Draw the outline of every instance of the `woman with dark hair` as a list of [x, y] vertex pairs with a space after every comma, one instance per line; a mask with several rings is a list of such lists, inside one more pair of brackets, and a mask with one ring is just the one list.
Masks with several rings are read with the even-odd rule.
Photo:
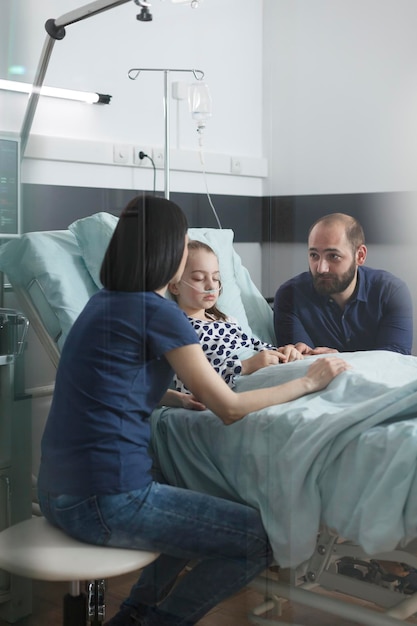
[[[207, 406], [226, 424], [230, 424], [252, 411], [291, 400], [325, 387], [337, 375], [347, 369], [347, 364], [337, 357], [318, 359], [303, 378], [275, 387], [237, 394], [228, 387], [207, 361], [194, 330], [176, 303], [163, 297], [169, 282], [179, 282], [187, 257], [187, 221], [182, 211], [175, 203], [156, 197], [141, 196], [132, 200], [122, 213], [103, 261], [101, 276], [104, 288], [92, 296], [71, 329], [63, 348], [57, 374], [53, 400], [42, 440], [42, 456], [38, 483], [41, 511], [49, 521], [77, 539], [94, 544], [149, 550], [161, 553], [160, 557], [145, 569], [115, 617], [107, 623], [111, 626], [123, 626], [128, 624], [186, 626], [194, 624], [214, 606], [243, 587], [272, 562], [271, 550], [258, 512], [251, 507], [157, 482], [152, 476], [152, 462], [148, 450], [150, 437], [149, 416], [158, 403], [200, 409]], [[175, 371], [193, 393], [192, 397], [168, 389]], [[190, 559], [195, 566], [174, 585], [179, 574]]]

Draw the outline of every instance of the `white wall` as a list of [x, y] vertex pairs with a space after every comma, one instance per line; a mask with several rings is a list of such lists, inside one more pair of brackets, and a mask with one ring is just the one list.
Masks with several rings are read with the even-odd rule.
[[[55, 43], [44, 84], [112, 94], [110, 106], [93, 106], [41, 98], [31, 131], [42, 143], [28, 143], [28, 154], [36, 159], [25, 159], [22, 181], [63, 184], [137, 188], [152, 184], [151, 169], [131, 167], [132, 157], [128, 166], [113, 166], [113, 143], [159, 147], [164, 146], [163, 74], [143, 72], [135, 82], [127, 77], [130, 68], [201, 69], [210, 88], [213, 102], [213, 114], [207, 125], [204, 140], [207, 168], [211, 192], [261, 195], [262, 188], [259, 168], [266, 173], [266, 165], [262, 157], [262, 0], [204, 0], [195, 11], [188, 5], [176, 5], [167, 0], [154, 0], [152, 4], [153, 22], [141, 23], [136, 18], [140, 8], [133, 1], [67, 27], [64, 39]], [[8, 40], [7, 63], [0, 67], [0, 77], [6, 77], [8, 66], [19, 64], [27, 68], [26, 81], [33, 79], [46, 35], [44, 24], [48, 18], [55, 18], [88, 3], [72, 0], [2, 0], [10, 17], [0, 23], [0, 41]], [[201, 172], [197, 151], [197, 133], [186, 103], [172, 100], [170, 145], [174, 151], [194, 151], [196, 171]], [[0, 129], [19, 131], [26, 107], [26, 96], [0, 92]], [[188, 167], [178, 167], [171, 175], [171, 189], [178, 191], [205, 191], [202, 173], [187, 175]], [[230, 176], [230, 159], [233, 155], [239, 157], [243, 163], [241, 176]], [[192, 74], [171, 72], [170, 81], [195, 82]], [[83, 164], [83, 154], [91, 155], [95, 144], [100, 154], [97, 167], [89, 157]], [[163, 185], [162, 172], [158, 172], [158, 189]], [[67, 158], [69, 144], [74, 158]], [[52, 150], [50, 136], [56, 138]]]
[[[48, 159], [49, 143], [45, 140], [45, 151], [27, 147], [36, 160], [26, 159], [23, 180], [69, 184], [105, 181], [109, 185], [134, 188], [151, 184], [151, 171], [112, 165], [111, 149], [114, 142], [162, 147], [163, 143], [162, 75], [143, 73], [136, 82], [128, 79], [127, 72], [131, 67], [202, 68], [213, 95], [213, 117], [209, 122], [204, 142], [212, 192], [261, 195], [266, 156], [270, 173], [262, 189], [265, 194], [341, 193], [414, 189], [417, 148], [417, 119], [416, 40], [417, 3], [413, 0], [217, 0], [202, 0], [199, 9], [153, 0], [153, 22], [145, 24], [135, 20], [139, 9], [132, 1], [67, 28], [67, 36], [55, 45], [45, 80], [47, 84], [93, 90], [114, 95], [110, 106], [93, 106], [43, 99], [37, 110], [33, 126], [33, 135], [62, 138], [62, 154], [66, 154], [65, 138], [78, 143], [75, 160]], [[32, 80], [45, 38], [44, 21], [83, 5], [74, 0], [45, 0], [2, 0], [0, 76], [5, 77], [10, 64], [27, 66], [27, 79]], [[196, 152], [196, 133], [185, 103], [172, 101], [171, 148]], [[0, 128], [19, 130], [24, 113], [26, 97], [0, 93]], [[174, 190], [204, 191], [203, 176], [174, 170], [170, 181]], [[90, 162], [77, 166], [86, 145], [97, 144], [108, 161], [105, 167]], [[219, 155], [250, 158], [241, 176], [228, 176], [229, 160], [220, 164]], [[193, 80], [188, 75], [172, 74], [172, 80]], [[162, 172], [158, 172], [158, 188], [162, 187]], [[216, 155], [215, 164], [210, 163], [209, 154]]]
[[264, 192], [271, 195], [339, 193], [411, 190], [416, 189], [417, 133], [417, 40], [416, 36], [417, 4], [414, 0], [264, 0], [264, 110], [264, 150], [269, 162], [270, 174]]

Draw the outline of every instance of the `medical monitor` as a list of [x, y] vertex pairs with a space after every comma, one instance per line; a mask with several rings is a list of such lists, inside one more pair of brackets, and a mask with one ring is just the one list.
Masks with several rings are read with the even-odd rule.
[[21, 232], [21, 198], [20, 175], [20, 138], [12, 134], [0, 133], [0, 239], [19, 236]]

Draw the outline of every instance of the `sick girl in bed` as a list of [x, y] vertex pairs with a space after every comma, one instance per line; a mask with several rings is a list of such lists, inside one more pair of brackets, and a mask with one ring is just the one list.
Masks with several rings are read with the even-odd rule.
[[[222, 289], [217, 255], [210, 246], [201, 241], [191, 240], [188, 244], [188, 257], [184, 272], [180, 281], [169, 285], [169, 290], [180, 307], [187, 315], [190, 322], [196, 331], [205, 354], [210, 363], [230, 387], [234, 389], [236, 377], [252, 373], [262, 368], [303, 358], [302, 354], [291, 344], [279, 348], [247, 335], [235, 319], [228, 316], [218, 309], [217, 301]], [[175, 388], [181, 392], [187, 392], [187, 388], [176, 375], [174, 381]]]
[[[117, 614], [108, 622], [108, 626], [191, 626], [213, 607], [245, 586], [272, 562], [271, 548], [258, 511], [249, 506], [157, 482], [152, 475], [149, 416], [159, 403], [178, 406], [192, 402], [195, 408], [209, 407], [225, 425], [232, 424], [250, 412], [294, 399], [326, 387], [331, 380], [349, 367], [343, 359], [325, 357], [314, 362], [303, 377], [278, 386], [235, 394], [207, 361], [195, 332], [184, 313], [175, 302], [164, 297], [168, 283], [179, 283], [187, 258], [187, 221], [181, 209], [170, 200], [142, 195], [133, 199], [122, 212], [104, 258], [100, 277], [104, 288], [93, 295], [73, 325], [63, 347], [57, 373], [53, 400], [42, 440], [42, 454], [38, 483], [41, 511], [49, 521], [77, 539], [88, 543], [159, 552], [161, 556], [144, 570]], [[194, 395], [187, 397], [169, 388], [174, 371]], [[176, 580], [190, 559], [194, 568]]]

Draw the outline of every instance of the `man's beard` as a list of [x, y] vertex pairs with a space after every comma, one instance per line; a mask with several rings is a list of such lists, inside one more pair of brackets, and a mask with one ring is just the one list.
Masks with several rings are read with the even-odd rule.
[[347, 289], [354, 279], [356, 271], [356, 264], [354, 260], [352, 264], [349, 268], [343, 275], [339, 276], [329, 273], [313, 275], [310, 269], [310, 272], [315, 290], [321, 295], [329, 295], [341, 293]]

